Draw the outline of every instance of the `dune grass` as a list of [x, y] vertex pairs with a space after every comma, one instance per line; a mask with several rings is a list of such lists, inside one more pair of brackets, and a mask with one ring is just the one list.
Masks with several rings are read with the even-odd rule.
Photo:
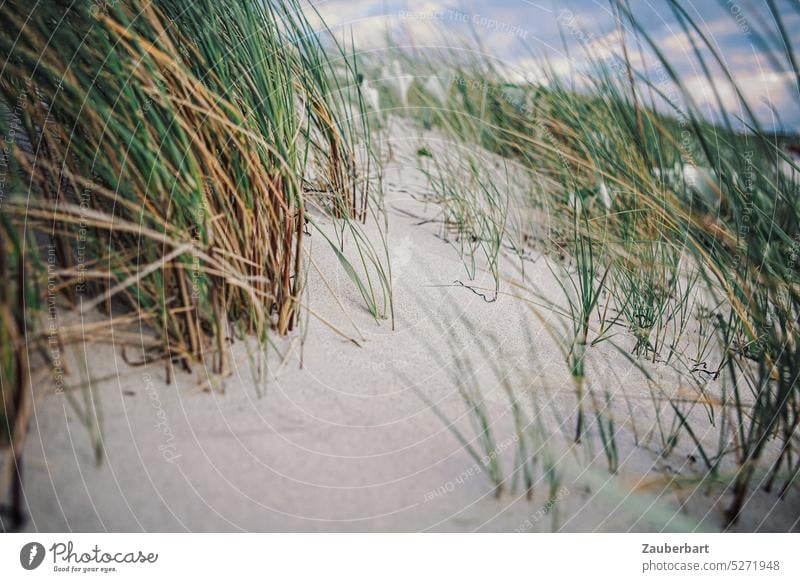
[[[610, 473], [618, 470], [622, 456], [609, 390], [593, 390], [588, 354], [600, 344], [610, 345], [650, 381], [662, 457], [689, 440], [705, 468], [697, 483], [722, 483], [730, 492], [726, 523], [734, 523], [754, 486], [785, 494], [800, 474], [797, 322], [800, 312], [796, 256], [800, 237], [799, 170], [773, 134], [764, 129], [715, 47], [679, 0], [669, 1], [679, 26], [696, 38], [695, 54], [723, 110], [718, 83], [738, 97], [745, 118], [736, 126], [728, 114], [709, 122], [674, 67], [622, 2], [614, 2], [621, 27], [651, 52], [662, 78], [657, 81], [637, 71], [622, 46], [614, 67], [584, 47], [592, 66], [580, 89], [542, 64], [547, 83], [510, 82], [505, 68], [478, 51], [392, 52], [402, 69], [416, 72], [407, 96], [384, 90], [382, 112], [370, 111], [359, 88], [364, 77], [381, 78], [381, 65], [368, 55], [360, 57], [313, 31], [296, 1], [220, 3], [202, 0], [100, 3], [83, 1], [4, 4], [5, 31], [1, 37], [4, 164], [0, 234], [0, 320], [3, 442], [10, 445], [17, 473], [32, 392], [33, 357], [63, 386], [63, 347], [95, 310], [123, 322], [137, 333], [116, 340], [140, 352], [139, 362], [163, 360], [168, 379], [174, 365], [227, 374], [226, 346], [233, 334], [255, 336], [262, 345], [299, 325], [306, 235], [324, 238], [374, 318], [394, 317], [380, 188], [380, 161], [371, 132], [403, 114], [463, 145], [446, 161], [422, 147], [417, 155], [443, 216], [443, 234], [464, 257], [468, 277], [484, 266], [495, 278], [494, 298], [502, 290], [501, 260], [523, 261], [529, 252], [564, 254], [564, 262], [552, 261], [564, 300], [551, 308], [563, 316], [563, 330], [549, 330], [562, 349], [576, 397], [575, 442], [594, 430]], [[545, 434], [534, 399], [530, 409], [500, 369], [494, 369], [508, 401], [515, 430], [513, 475], [527, 492], [544, 479], [554, 500], [560, 481], [555, 461], [540, 447]], [[466, 359], [458, 363], [456, 385], [473, 422], [474, 437], [452, 429], [500, 493], [505, 483], [489, 412]], [[775, 69], [796, 72], [795, 47], [775, 11], [775, 30], [754, 30]], [[692, 396], [667, 394], [647, 372], [654, 364], [671, 366], [688, 377]], [[375, 220], [380, 238], [372, 242], [360, 224]], [[83, 417], [97, 418], [90, 397]], [[498, 181], [496, 159], [506, 164]], [[714, 428], [713, 443], [701, 436]]]
[[[569, 255], [562, 286], [566, 307], [568, 359], [578, 401], [576, 440], [582, 435], [585, 370], [583, 352], [608, 339], [643, 371], [653, 364], [667, 364], [691, 378], [695, 403], [669, 398], [668, 415], [659, 418], [665, 455], [681, 439], [689, 439], [704, 461], [708, 482], [724, 482], [730, 495], [724, 523], [734, 524], [753, 487], [779, 488], [781, 496], [796, 482], [800, 467], [800, 411], [798, 331], [800, 308], [796, 255], [800, 232], [800, 196], [795, 165], [776, 134], [764, 129], [724, 59], [681, 1], [669, 2], [679, 26], [696, 40], [695, 55], [717, 100], [718, 121], [709, 121], [674, 67], [623, 2], [613, 2], [628, 41], [647, 47], [659, 79], [638, 72], [621, 45], [615, 59], [599, 58], [588, 45], [581, 47], [591, 66], [581, 80], [560, 78], [543, 62], [547, 83], [510, 82], [505, 68], [478, 50], [438, 49], [434, 53], [395, 51], [408, 69], [419, 71], [406, 114], [463, 146], [462, 163], [474, 164], [470, 143], [502, 156], [530, 177], [529, 193], [511, 201], [505, 215], [531, 217], [525, 230], [494, 219], [491, 195], [467, 183], [458, 172], [432, 174], [430, 183], [447, 205], [449, 224], [474, 247], [518, 247], [521, 241], [536, 241], [537, 215], [550, 221], [546, 247], [563, 249]], [[753, 31], [775, 71], [796, 73], [794, 43], [773, 10], [773, 28]], [[620, 454], [612, 440], [613, 420], [596, 423], [612, 472]], [[722, 90], [737, 96], [743, 115], [737, 126], [720, 98]], [[446, 69], [444, 94], [430, 91], [426, 80]], [[701, 437], [709, 426], [718, 434], [715, 451]], [[607, 394], [590, 394], [595, 410], [607, 408]], [[490, 231], [464, 228], [482, 221], [497, 227]], [[618, 324], [624, 324], [633, 343], [620, 336]], [[424, 155], [424, 169], [438, 164]], [[496, 258], [489, 272], [498, 273]]]
[[[32, 373], [45, 368], [62, 390], [66, 379], [64, 343], [90, 323], [97, 310], [116, 321], [113, 342], [128, 347], [128, 358], [141, 363], [163, 360], [168, 381], [176, 364], [189, 372], [198, 363], [211, 379], [229, 374], [228, 345], [234, 335], [247, 334], [266, 346], [272, 333], [285, 335], [298, 325], [304, 277], [304, 240], [311, 227], [325, 235], [376, 319], [391, 316], [391, 281], [384, 236], [372, 242], [361, 225], [374, 219], [382, 229], [380, 193], [370, 167], [374, 157], [351, 53], [313, 31], [297, 1], [220, 3], [202, 0], [163, 0], [111, 3], [80, 1], [36, 3], [8, 1], [3, 7], [0, 83], [4, 163], [0, 236], [0, 328], [2, 368], [2, 443], [12, 451], [11, 469], [19, 475], [19, 453], [32, 397]], [[357, 254], [355, 265], [345, 255], [345, 245]], [[333, 219], [333, 232], [322, 224], [321, 217]]]

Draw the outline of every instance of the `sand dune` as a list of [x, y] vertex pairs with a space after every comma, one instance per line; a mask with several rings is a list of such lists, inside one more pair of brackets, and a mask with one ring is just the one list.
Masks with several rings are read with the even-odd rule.
[[[279, 340], [268, 355], [269, 369], [260, 380], [251, 353], [253, 342], [234, 340], [229, 348], [234, 372], [212, 391], [198, 390], [208, 371], [176, 372], [168, 385], [163, 362], [135, 368], [125, 363], [117, 346], [87, 341], [73, 348], [70, 385], [79, 383], [80, 359], [91, 361], [92, 392], [102, 411], [102, 460], [97, 464], [92, 437], [65, 396], [41, 386], [25, 451], [25, 490], [32, 530], [191, 531], [244, 530], [269, 531], [542, 531], [713, 530], [721, 527], [719, 490], [661, 488], [659, 480], [672, 475], [693, 476], [690, 442], [680, 442], [670, 459], [661, 459], [642, 442], [635, 447], [632, 422], [636, 420], [639, 439], [652, 425], [653, 405], [644, 406], [652, 395], [641, 372], [603, 344], [590, 353], [593, 388], [611, 393], [621, 459], [618, 475], [609, 476], [598, 441], [573, 449], [575, 397], [563, 357], [542, 323], [521, 300], [502, 294], [491, 302], [466, 286], [493, 288], [494, 282], [484, 271], [470, 282], [455, 247], [442, 240], [439, 226], [419, 218], [436, 218], [438, 207], [425, 201], [426, 177], [419, 171], [416, 153], [422, 142], [435, 149], [448, 147], [413, 125], [393, 124], [392, 159], [386, 164], [384, 182], [395, 293], [396, 329], [386, 320], [376, 323], [323, 239], [312, 234], [306, 244], [320, 271], [310, 268], [307, 330]], [[516, 441], [503, 380], [539, 403], [546, 444], [561, 476], [557, 491], [550, 490], [540, 466], [531, 500], [514, 476]], [[474, 438], [469, 413], [457, 388], [461, 380], [480, 390], [490, 414], [497, 453], [506, 482], [499, 498], [490, 479], [420, 394], [436, 404], [464, 435]], [[792, 521], [786, 506], [800, 504], [796, 495], [775, 506], [774, 498], [755, 493], [737, 527], [748, 530], [789, 528]], [[538, 254], [525, 264], [526, 277], [557, 304], [560, 296], [551, 258]], [[652, 374], [677, 391], [680, 382], [671, 371], [652, 369]], [[509, 258], [503, 265], [505, 279], [519, 281], [520, 271]], [[334, 332], [320, 317], [357, 341], [359, 346]]]

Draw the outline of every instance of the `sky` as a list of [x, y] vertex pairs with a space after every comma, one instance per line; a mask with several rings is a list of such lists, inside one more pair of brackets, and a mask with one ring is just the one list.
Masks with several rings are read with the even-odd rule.
[[[594, 54], [613, 63], [618, 61], [622, 45], [616, 19], [608, 0], [533, 1], [529, 0], [305, 0], [311, 3], [334, 33], [348, 39], [353, 38], [359, 51], [380, 52], [386, 45], [387, 32], [398, 43], [421, 50], [435, 50], [443, 45], [459, 45], [459, 39], [472, 34], [479, 38], [481, 50], [505, 69], [512, 80], [541, 80], [541, 60], [546, 57], [552, 70], [566, 79], [580, 79], [588, 70], [588, 62], [580, 45], [588, 45]], [[682, 5], [715, 48], [764, 127], [788, 131], [800, 131], [800, 89], [797, 76], [783, 48], [774, 42], [767, 48], [759, 31], [767, 31], [773, 40], [778, 27], [765, 0], [682, 0]], [[720, 120], [721, 114], [714, 93], [692, 48], [692, 41], [702, 44], [696, 32], [686, 33], [674, 15], [667, 0], [629, 0], [629, 6], [642, 28], [682, 78], [694, 101], [710, 119]], [[724, 109], [734, 122], [745, 117], [741, 101], [708, 50], [704, 54]], [[629, 57], [639, 71], [652, 79], [665, 74], [656, 65], [657, 59], [646, 43], [636, 41], [629, 29], [626, 33]], [[796, 0], [774, 0], [789, 39], [800, 51], [800, 2]]]

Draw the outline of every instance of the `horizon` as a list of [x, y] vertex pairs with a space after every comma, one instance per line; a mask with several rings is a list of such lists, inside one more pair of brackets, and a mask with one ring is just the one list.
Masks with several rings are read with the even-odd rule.
[[[510, 82], [529, 81], [540, 84], [544, 80], [541, 64], [546, 61], [559, 78], [579, 86], [591, 76], [590, 61], [581, 45], [586, 46], [595, 58], [613, 66], [619, 66], [622, 51], [616, 19], [608, 3], [594, 0], [573, 0], [559, 4], [521, 0], [480, 0], [462, 1], [440, 0], [363, 0], [355, 2], [344, 0], [313, 0], [311, 4], [334, 34], [349, 41], [351, 33], [357, 50], [375, 52], [387, 48], [386, 38], [409, 50], [438, 50], [470, 42], [483, 48], [483, 55], [494, 60], [508, 73]], [[768, 20], [766, 6], [762, 12], [725, 0], [706, 0], [686, 7], [702, 32], [711, 41], [765, 130], [776, 134], [796, 135], [800, 129], [800, 102], [797, 76], [791, 71], [777, 69], [769, 57], [776, 47], [764, 47], [762, 40], [778, 30], [774, 18]], [[657, 6], [638, 3], [630, 11], [675, 70], [709, 121], [719, 123], [727, 113], [735, 129], [746, 130], [746, 115], [736, 92], [708, 49], [697, 49], [704, 62], [700, 61], [692, 45], [703, 46], [702, 40], [696, 31], [685, 32], [667, 3]], [[655, 53], [626, 25], [625, 34], [628, 55], [636, 70], [648, 79], [659, 79], [664, 73]], [[784, 27], [789, 30], [800, 27], [800, 9], [784, 0], [777, 4]], [[708, 66], [715, 86], [710, 86], [703, 65]], [[717, 106], [717, 97], [722, 101], [724, 112]]]

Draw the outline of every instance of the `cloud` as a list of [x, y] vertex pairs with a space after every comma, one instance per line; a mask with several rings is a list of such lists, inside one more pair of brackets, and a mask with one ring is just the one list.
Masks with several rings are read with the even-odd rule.
[[[795, 78], [792, 74], [769, 71], [738, 74], [736, 81], [745, 100], [759, 115], [764, 122], [770, 120], [773, 111], [790, 115], [797, 115], [796, 96], [791, 88]], [[709, 79], [703, 75], [694, 75], [683, 79], [683, 83], [697, 105], [706, 109], [708, 113], [716, 117], [719, 112], [719, 108], [714, 92], [715, 87], [723, 109], [736, 116], [745, 117], [743, 103], [727, 79], [721, 76], [713, 76]]]
[[[535, 80], [541, 82], [545, 78], [543, 62], [530, 57], [530, 47], [546, 57], [553, 72], [562, 77], [574, 76], [580, 85], [581, 75], [589, 72], [590, 58], [598, 59], [612, 68], [619, 68], [622, 51], [622, 40], [611, 11], [592, 0], [571, 0], [569, 10], [541, 6], [526, 0], [311, 0], [337, 37], [349, 45], [351, 33], [359, 50], [379, 49], [386, 46], [387, 35], [398, 42], [419, 46], [462, 46], [476, 33], [487, 55], [495, 59], [512, 81]], [[696, 12], [699, 25], [739, 84], [746, 98], [767, 121], [771, 121], [771, 107], [800, 126], [797, 90], [789, 73], [761, 70], [769, 62], [755, 41], [753, 27], [770, 20], [769, 15], [755, 19], [752, 14], [735, 16], [724, 6], [714, 4]], [[696, 33], [687, 33], [675, 20], [671, 10], [658, 4], [635, 3], [636, 16], [697, 102], [713, 117], [718, 106], [710, 83], [715, 84], [725, 108], [737, 116], [741, 108], [738, 97], [708, 49], [701, 50], [712, 77], [709, 82], [693, 49], [692, 40], [700, 47], [703, 43]], [[629, 31], [625, 37], [628, 56], [634, 69], [651, 78], [666, 75], [655, 54]], [[800, 15], [784, 12], [784, 23], [790, 31], [800, 27]], [[559, 24], [569, 47], [569, 59], [562, 47]], [[569, 14], [573, 20], [565, 22], [564, 14]]]

